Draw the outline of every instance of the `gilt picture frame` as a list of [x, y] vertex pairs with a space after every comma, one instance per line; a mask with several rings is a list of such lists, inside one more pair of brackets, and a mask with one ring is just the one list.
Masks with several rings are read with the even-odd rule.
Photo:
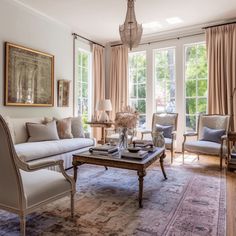
[[72, 81], [66, 80], [58, 80], [58, 96], [57, 94], [58, 102], [58, 107], [69, 107], [69, 99], [70, 83]]
[[4, 106], [31, 106], [46, 107], [50, 107], [54, 106], [54, 56], [50, 54], [42, 52], [22, 46], [17, 45], [12, 43], [6, 42], [5, 45], [5, 91]]

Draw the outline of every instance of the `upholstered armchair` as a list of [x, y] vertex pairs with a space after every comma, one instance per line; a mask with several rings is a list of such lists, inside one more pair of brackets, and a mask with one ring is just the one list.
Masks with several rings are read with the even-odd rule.
[[[198, 121], [197, 132], [189, 133], [184, 133], [184, 140], [182, 145], [183, 159], [184, 163], [184, 155], [185, 151], [197, 154], [199, 160], [199, 155], [215, 155], [220, 157], [220, 167], [222, 170], [222, 162], [224, 154], [226, 154], [226, 149], [227, 133], [229, 129], [230, 119], [230, 115], [200, 115]], [[187, 138], [196, 136], [196, 140], [187, 140]]]
[[173, 163], [174, 149], [174, 143], [176, 139], [177, 124], [178, 118], [178, 113], [155, 113], [153, 114], [152, 123], [152, 130], [142, 131], [141, 134], [142, 135], [141, 139], [144, 140], [145, 140], [145, 135], [149, 134], [153, 135], [156, 131], [163, 132], [163, 133], [165, 140], [165, 148], [171, 151], [171, 163]]
[[[63, 161], [40, 162], [34, 165], [30, 165], [20, 160], [16, 154], [9, 130], [7, 125], [1, 115], [0, 118], [0, 194], [0, 209], [2, 209], [19, 215], [20, 219], [20, 227], [21, 235], [25, 235], [26, 215], [32, 212], [37, 208], [43, 205], [54, 201], [65, 196], [70, 195], [71, 197], [71, 215], [73, 218], [74, 206], [75, 182], [72, 177], [67, 175], [63, 167]], [[45, 169], [53, 166], [59, 166], [61, 173]]]

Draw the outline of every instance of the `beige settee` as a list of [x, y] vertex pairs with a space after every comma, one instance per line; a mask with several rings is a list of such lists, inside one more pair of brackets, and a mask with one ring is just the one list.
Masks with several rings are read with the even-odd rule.
[[[79, 153], [85, 151], [96, 144], [96, 140], [94, 139], [82, 137], [76, 138], [45, 141], [35, 142], [27, 142], [29, 137], [26, 126], [26, 122], [35, 123], [42, 123], [44, 120], [44, 118], [14, 118], [4, 117], [9, 127], [15, 148], [17, 154], [21, 160], [35, 164], [43, 160], [64, 160], [64, 166], [66, 169], [72, 167], [72, 154]], [[72, 128], [71, 126], [73, 134], [73, 125]]]

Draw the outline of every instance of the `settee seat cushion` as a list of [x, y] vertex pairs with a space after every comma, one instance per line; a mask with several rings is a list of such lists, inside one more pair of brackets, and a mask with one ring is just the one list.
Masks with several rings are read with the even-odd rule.
[[71, 189], [71, 183], [60, 173], [55, 171], [47, 170], [39, 170], [31, 172], [26, 172], [22, 170], [20, 172], [22, 179], [23, 186], [26, 199], [27, 207], [31, 207], [35, 205], [43, 202], [49, 200], [49, 199], [58, 195], [63, 194], [70, 193]]
[[16, 144], [15, 147], [17, 155], [24, 161], [28, 162], [29, 161], [36, 160], [38, 159], [52, 156], [65, 153], [95, 145], [95, 144], [93, 139], [85, 138], [74, 138], [72, 139], [65, 139], [49, 141], [37, 142], [32, 142]]

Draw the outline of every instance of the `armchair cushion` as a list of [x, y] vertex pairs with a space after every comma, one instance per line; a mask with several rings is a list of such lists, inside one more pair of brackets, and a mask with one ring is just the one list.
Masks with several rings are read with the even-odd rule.
[[34, 205], [34, 204], [38, 204], [43, 202], [51, 198], [71, 191], [72, 187], [70, 182], [60, 173], [55, 171], [47, 170], [40, 170], [31, 172], [27, 172], [22, 170], [20, 172], [21, 174], [24, 191], [27, 205], [27, 207], [30, 207]]
[[[203, 141], [200, 140], [196, 141], [189, 141], [185, 142], [184, 147], [186, 151], [188, 151], [201, 154], [218, 155], [220, 154], [221, 146], [221, 144], [213, 142], [207, 141]], [[223, 154], [226, 150], [226, 147], [223, 148]]]
[[164, 137], [167, 138], [171, 138], [172, 136], [173, 126], [171, 125], [167, 126], [156, 124], [156, 131], [161, 132], [163, 132]]
[[203, 127], [203, 129], [202, 138], [200, 140], [204, 141], [208, 141], [212, 142], [221, 143], [221, 138], [225, 133], [225, 129], [212, 129], [207, 127]]

